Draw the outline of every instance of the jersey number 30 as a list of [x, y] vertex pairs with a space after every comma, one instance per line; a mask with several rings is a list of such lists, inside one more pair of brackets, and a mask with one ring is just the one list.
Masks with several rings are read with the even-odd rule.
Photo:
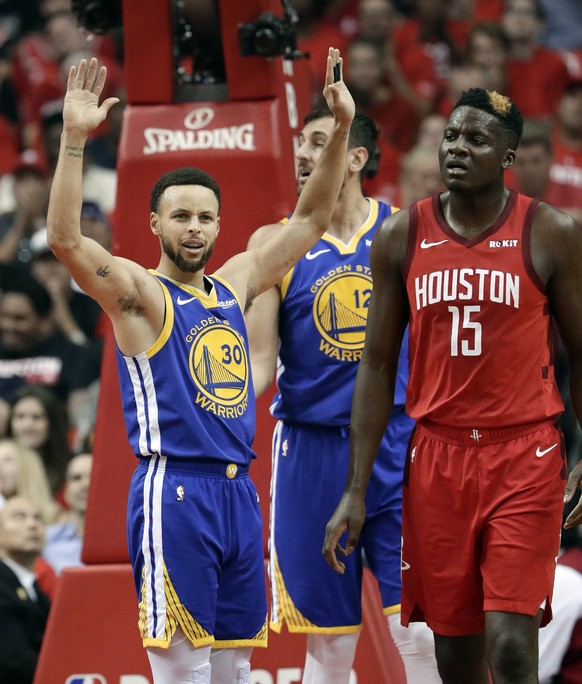
[[480, 311], [480, 305], [458, 307], [449, 305], [448, 310], [452, 315], [451, 344], [451, 356], [459, 356], [459, 352], [462, 356], [477, 356], [481, 355], [482, 349], [482, 327], [480, 323], [471, 320], [471, 315]]

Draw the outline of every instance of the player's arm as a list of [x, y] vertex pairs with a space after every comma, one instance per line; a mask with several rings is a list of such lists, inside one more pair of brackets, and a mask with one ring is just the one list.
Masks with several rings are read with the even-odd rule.
[[[245, 316], [250, 348], [250, 356], [254, 389], [257, 397], [268, 389], [272, 382], [275, 374], [279, 344], [278, 329], [279, 308], [281, 301], [280, 289], [277, 284], [254, 299]], [[247, 246], [248, 251], [257, 249], [274, 236], [282, 227], [282, 223], [278, 223], [260, 227], [252, 234]]]
[[103, 122], [110, 108], [118, 101], [111, 97], [98, 105], [106, 77], [105, 67], [98, 68], [97, 60], [93, 59], [89, 63], [82, 59], [78, 67], [70, 67], [63, 111], [63, 127], [59, 157], [52, 183], [47, 217], [48, 241], [54, 254], [67, 268], [78, 285], [98, 302], [112, 319], [118, 340], [126, 353], [133, 353], [147, 348], [148, 329], [143, 329], [148, 317], [140, 316], [135, 330], [137, 316], [127, 325], [128, 313], [146, 313], [145, 301], [163, 302], [163, 295], [154, 278], [138, 264], [112, 255], [94, 240], [81, 235], [80, 220], [82, 201], [82, 181], [84, 148], [89, 134]]
[[292, 217], [273, 238], [257, 249], [238, 255], [225, 264], [218, 273], [232, 284], [246, 303], [278, 282], [317, 241], [328, 227], [344, 179], [350, 127], [355, 111], [354, 101], [342, 79], [334, 83], [334, 65], [339, 64], [341, 73], [342, 61], [338, 50], [331, 48], [327, 60], [326, 83], [324, 92], [328, 105], [334, 116], [334, 125], [322, 151], [321, 156], [302, 191]]
[[[537, 271], [543, 282], [547, 282], [548, 292], [552, 312], [558, 326], [568, 358], [571, 402], [579, 422], [582, 426], [582, 268], [582, 234], [571, 217], [543, 203], [536, 212], [532, 232], [532, 258]], [[565, 501], [571, 500], [575, 492], [582, 484], [582, 459], [570, 473], [566, 488]], [[568, 517], [565, 526], [572, 527], [582, 523], [582, 502], [580, 500]]]
[[[337, 559], [337, 552], [345, 556], [355, 549], [365, 517], [365, 492], [374, 461], [392, 411], [399, 353], [408, 318], [408, 301], [402, 274], [408, 239], [408, 210], [402, 210], [386, 219], [375, 235], [370, 252], [371, 271], [374, 285], [367, 317], [365, 345], [359, 366], [353, 395], [350, 428], [350, 460], [346, 485], [338, 507], [327, 525], [323, 553], [327, 561], [337, 571], [343, 574], [344, 564]], [[348, 537], [345, 549], [339, 546], [340, 537], [348, 530]]]

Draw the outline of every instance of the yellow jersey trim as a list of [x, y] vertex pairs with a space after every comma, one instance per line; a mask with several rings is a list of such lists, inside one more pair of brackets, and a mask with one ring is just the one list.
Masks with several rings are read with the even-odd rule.
[[179, 599], [167, 571], [166, 565], [164, 563], [164, 591], [166, 602], [166, 622], [163, 639], [149, 636], [148, 629], [146, 595], [145, 577], [142, 570], [142, 581], [141, 596], [138, 608], [139, 617], [138, 624], [144, 648], [150, 646], [168, 648], [172, 638], [178, 626], [180, 627], [190, 642], [196, 647], [205, 646], [214, 642], [214, 636], [202, 627], [192, 616]]
[[264, 623], [258, 633], [253, 637], [249, 639], [217, 640], [214, 641], [212, 648], [229, 648], [252, 647], [259, 647], [266, 648], [268, 645], [268, 615], [266, 615]]
[[377, 200], [373, 198], [366, 198], [370, 204], [370, 207], [368, 215], [361, 227], [356, 231], [347, 244], [336, 237], [325, 233], [321, 239], [335, 246], [341, 255], [354, 253], [361, 239], [376, 223], [378, 216], [379, 209]]
[[145, 353], [148, 358], [153, 357], [165, 344], [169, 338], [174, 325], [174, 305], [169, 291], [162, 281], [158, 281], [164, 294], [165, 306], [164, 323], [161, 331], [157, 339]]
[[158, 276], [171, 282], [189, 295], [197, 298], [204, 307], [208, 308], [217, 307], [217, 296], [213, 281], [214, 276], [211, 277], [204, 275], [203, 278], [211, 287], [210, 293], [193, 286], [175, 280], [170, 277], [160, 273], [153, 269], [150, 269], [149, 272], [156, 276]]
[[314, 624], [309, 620], [298, 610], [286, 589], [285, 583], [280, 568], [276, 552], [273, 552], [273, 558], [275, 573], [275, 590], [278, 607], [277, 613], [279, 617], [278, 621], [270, 620], [270, 628], [276, 633], [281, 633], [283, 623], [286, 623], [289, 633], [314, 633], [337, 634], [345, 634], [358, 632], [362, 630], [363, 626], [362, 624], [342, 626], [338, 627], [321, 627]]
[[385, 616], [388, 616], [397, 613], [401, 612], [401, 606], [402, 605], [399, 604], [387, 607], [386, 607], [382, 609]]

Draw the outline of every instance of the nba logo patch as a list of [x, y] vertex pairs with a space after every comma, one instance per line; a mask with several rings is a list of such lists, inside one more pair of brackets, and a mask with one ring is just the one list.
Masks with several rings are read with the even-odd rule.
[[107, 681], [102, 675], [93, 673], [94, 674], [78, 674], [72, 675], [68, 677], [65, 684], [107, 684]]
[[285, 458], [286, 457], [288, 453], [288, 441], [289, 440], [285, 439], [282, 444], [281, 448], [282, 454]]
[[179, 503], [184, 501], [184, 493], [185, 495], [184, 487], [181, 485], [177, 487], [176, 492], [176, 499]]

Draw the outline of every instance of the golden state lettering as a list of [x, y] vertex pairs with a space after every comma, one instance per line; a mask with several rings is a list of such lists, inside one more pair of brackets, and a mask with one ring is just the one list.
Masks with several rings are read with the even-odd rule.
[[480, 301], [489, 301], [519, 308], [520, 276], [496, 270], [463, 268], [432, 272], [415, 278], [416, 310], [441, 301], [461, 301], [465, 300]]
[[238, 332], [224, 322], [218, 322], [209, 317], [206, 327], [203, 321], [191, 330], [192, 344], [189, 355], [189, 366], [191, 375], [197, 389], [196, 402], [205, 409], [225, 418], [240, 416], [246, 411], [248, 400], [249, 366], [245, 342]]
[[202, 331], [206, 329], [209, 325], [218, 324], [225, 325], [229, 325], [228, 321], [219, 319], [213, 316], [204, 319], [190, 329], [189, 333], [185, 338], [188, 343], [192, 342], [195, 336]]
[[324, 284], [329, 280], [338, 274], [352, 271], [352, 265], [345, 265], [334, 269], [331, 269], [326, 275], [322, 276], [316, 280], [314, 286], [313, 284], [311, 288], [311, 292], [314, 293]]
[[337, 347], [333, 347], [324, 340], [320, 340], [320, 351], [323, 351], [326, 355], [339, 361], [354, 362], [359, 361], [361, 358], [364, 351], [360, 349], [354, 350], [338, 349]]
[[368, 307], [372, 289], [372, 282], [369, 267], [345, 265], [329, 271], [326, 275], [317, 279], [311, 289], [315, 294], [313, 305], [313, 316], [316, 327], [321, 336], [319, 350], [328, 357], [347, 362], [356, 362], [360, 360], [364, 343]]
[[245, 413], [248, 403], [248, 396], [246, 396], [242, 402], [235, 406], [224, 406], [214, 401], [210, 400], [200, 392], [198, 392], [196, 398], [196, 403], [206, 410], [211, 412], [220, 417], [229, 418], [235, 418], [241, 416]]

